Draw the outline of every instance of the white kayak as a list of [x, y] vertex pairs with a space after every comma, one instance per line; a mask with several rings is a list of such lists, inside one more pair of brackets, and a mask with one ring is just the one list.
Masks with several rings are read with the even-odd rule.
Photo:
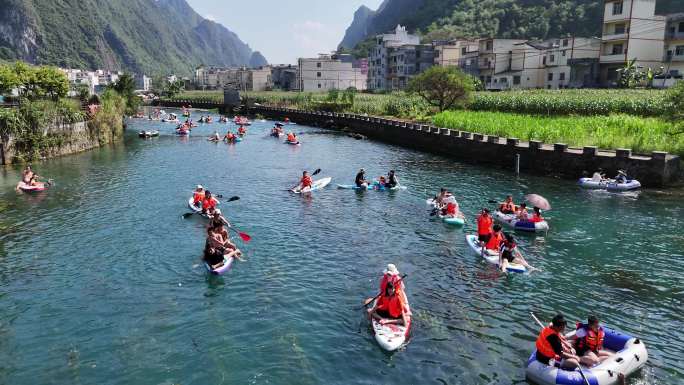
[[380, 346], [385, 350], [391, 352], [395, 351], [405, 344], [410, 334], [411, 323], [410, 308], [407, 301], [406, 305], [409, 316], [409, 325], [386, 324], [382, 324], [377, 320], [371, 318], [372, 326], [375, 339]]
[[[491, 250], [485, 250], [484, 255], [479, 243], [478, 237], [475, 235], [466, 235], [466, 241], [472, 250], [476, 255], [481, 256], [489, 263], [495, 265], [499, 268], [499, 253]], [[516, 263], [509, 263], [507, 267], [507, 272], [525, 273], [527, 269], [523, 265]]]
[[516, 218], [515, 214], [505, 214], [497, 210], [493, 214], [493, 219], [502, 224], [515, 230], [530, 232], [545, 232], [549, 230], [548, 222], [544, 221], [538, 222], [525, 221], [521, 221]]
[[[604, 349], [616, 353], [599, 364], [590, 368], [582, 367], [583, 374], [591, 385], [619, 385], [618, 373], [623, 374], [627, 377], [642, 368], [648, 360], [648, 354], [644, 343], [637, 338], [604, 327]], [[566, 370], [558, 367], [545, 364], [536, 360], [536, 349], [528, 359], [526, 370], [526, 377], [536, 383], [542, 385], [585, 385], [586, 383], [578, 369]], [[566, 335], [567, 338], [573, 338], [575, 331]]]
[[299, 187], [296, 188], [292, 190], [291, 191], [296, 194], [307, 193], [323, 189], [324, 188], [331, 183], [332, 179], [331, 177], [327, 177], [313, 182], [313, 184], [311, 188], [299, 189]]

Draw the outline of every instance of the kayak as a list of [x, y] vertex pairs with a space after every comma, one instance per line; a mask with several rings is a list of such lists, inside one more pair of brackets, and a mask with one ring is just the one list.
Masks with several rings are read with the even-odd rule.
[[465, 223], [465, 219], [462, 217], [454, 217], [439, 215], [439, 216], [443, 221], [444, 223], [455, 226], [463, 226]]
[[302, 144], [298, 141], [296, 142], [286, 141], [283, 143], [290, 145], [299, 146]]
[[[489, 263], [495, 265], [499, 268], [499, 254], [491, 250], [485, 250], [484, 256], [481, 249], [477, 235], [466, 235], [466, 241], [472, 250], [476, 255], [481, 256]], [[508, 272], [522, 273], [526, 273], [526, 269], [523, 265], [516, 263], [509, 263], [507, 267]]]
[[[616, 385], [620, 382], [616, 373], [622, 373], [627, 377], [645, 366], [648, 359], [648, 353], [644, 344], [640, 339], [631, 336], [608, 328], [603, 327], [604, 334], [603, 349], [616, 353], [604, 361], [590, 368], [583, 366], [581, 370], [590, 385]], [[558, 385], [562, 384], [573, 385], [584, 385], [585, 381], [578, 369], [566, 370], [539, 362], [536, 358], [536, 350], [534, 350], [527, 361], [526, 372], [526, 377], [535, 383], [542, 385]], [[573, 331], [565, 336], [570, 340], [577, 331]]]
[[640, 182], [636, 180], [628, 180], [624, 183], [611, 182], [606, 185], [606, 190], [613, 192], [619, 192], [630, 191], [635, 190], [640, 188], [641, 186]]
[[508, 227], [512, 228], [515, 230], [530, 232], [545, 232], [549, 230], [549, 226], [546, 221], [536, 222], [526, 221], [522, 221], [518, 220], [514, 214], [505, 214], [497, 210], [493, 214], [493, 218], [497, 221]]
[[390, 188], [382, 187], [377, 184], [372, 184], [365, 187], [359, 187], [355, 185], [342, 185], [338, 184], [337, 187], [339, 189], [350, 189], [360, 191], [368, 190], [369, 191], [373, 190], [380, 191], [390, 191], [407, 190], [407, 187], [401, 185]]
[[158, 137], [159, 135], [159, 131], [142, 131], [140, 132], [139, 133], [139, 137], [144, 138]]
[[226, 258], [224, 256], [224, 264], [216, 269], [212, 269], [210, 265], [208, 263], [204, 262], [205, 267], [210, 274], [215, 275], [222, 275], [229, 271], [231, 268], [234, 261], [234, 257]]
[[193, 197], [190, 197], [188, 201], [188, 205], [191, 210], [205, 218], [209, 218], [209, 216], [205, 214], [202, 214], [202, 208], [200, 207], [195, 206], [193, 203], [194, 200]]
[[21, 183], [17, 187], [24, 192], [40, 192], [45, 191], [49, 189], [49, 185], [45, 183], [39, 183], [35, 186], [31, 186], [23, 182], [19, 182]]
[[326, 178], [320, 179], [314, 182], [311, 188], [309, 189], [304, 190], [304, 191], [296, 189], [292, 190], [292, 192], [298, 194], [311, 192], [319, 190], [325, 188], [332, 180], [331, 176]]
[[235, 139], [231, 141], [226, 141], [226, 143], [231, 144], [233, 144], [238, 143], [243, 141], [244, 140], [240, 137], [235, 137]]
[[409, 313], [409, 321], [408, 325], [385, 324], [381, 324], [378, 320], [371, 318], [372, 327], [375, 339], [382, 349], [390, 352], [395, 351], [405, 344], [410, 334], [411, 324], [410, 308], [407, 302], [407, 310]]

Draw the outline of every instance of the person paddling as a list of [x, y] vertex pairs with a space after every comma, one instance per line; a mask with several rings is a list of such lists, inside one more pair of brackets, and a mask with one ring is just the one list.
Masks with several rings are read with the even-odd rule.
[[201, 208], [205, 195], [205, 193], [204, 189], [202, 185], [197, 185], [195, 190], [193, 193], [193, 205], [198, 208]]
[[368, 310], [370, 316], [382, 324], [386, 324], [409, 325], [409, 315], [405, 300], [403, 298], [396, 289], [395, 285], [397, 285], [396, 281], [388, 281], [385, 286], [385, 289], [380, 296], [372, 308]]
[[587, 324], [577, 323], [577, 329], [574, 337], [575, 341], [576, 354], [580, 357], [580, 362], [584, 365], [590, 368], [604, 361], [615, 354], [603, 349], [603, 344], [605, 337], [605, 333], [603, 329], [600, 325], [599, 320], [596, 316], [590, 315], [587, 320]]
[[566, 340], [563, 334], [567, 324], [562, 314], [558, 314], [553, 319], [550, 325], [542, 329], [535, 343], [537, 351], [535, 356], [536, 360], [546, 365], [550, 365], [550, 360], [553, 359], [560, 364], [560, 367], [566, 369], [573, 369], [579, 366], [579, 359], [572, 348]]
[[221, 140], [218, 131], [214, 131], [216, 132], [207, 139], [210, 141], [212, 141], [217, 142]]
[[212, 215], [217, 206], [218, 202], [212, 195], [210, 191], [206, 190], [205, 195], [202, 201], [202, 214], [211, 215]]
[[241, 135], [241, 136], [246, 134], [247, 132], [247, 130], [243, 127], [245, 126], [240, 125], [240, 127], [238, 129], [238, 134]]
[[390, 170], [388, 174], [387, 180], [386, 187], [391, 189], [396, 187], [399, 186], [399, 182], [394, 170]]
[[298, 141], [297, 137], [296, 137], [295, 133], [291, 132], [290, 131], [287, 135], [287, 141], [291, 143], [297, 143]]
[[355, 178], [355, 183], [357, 187], [362, 188], [366, 188], [369, 186], [370, 182], [365, 179], [365, 171], [362, 167], [362, 169], [360, 169]]
[[499, 253], [500, 257], [499, 260], [499, 264], [501, 271], [506, 272], [507, 268], [510, 263], [516, 263], [520, 264], [524, 266], [530, 270], [538, 270], [538, 269], [528, 264], [524, 257], [520, 252], [515, 241], [515, 239], [511, 234], [505, 233], [504, 235], [504, 239], [500, 246]]
[[477, 217], [478, 239], [480, 242], [480, 246], [483, 247], [488, 243], [491, 237], [492, 232], [493, 220], [490, 214], [490, 210], [486, 208], [483, 208], [481, 214]]
[[505, 201], [500, 204], [499, 207], [499, 211], [504, 214], [514, 214], [517, 208], [513, 201], [513, 197], [510, 195], [508, 195], [505, 200]]
[[304, 171], [301, 179], [299, 185], [295, 187], [292, 191], [299, 191], [304, 192], [311, 189], [313, 185], [313, 180], [311, 176], [309, 175], [308, 171]]
[[452, 195], [443, 202], [445, 202], [445, 206], [442, 212], [442, 215], [448, 218], [464, 218], [463, 214], [460, 212], [460, 208], [456, 198]]
[[224, 141], [225, 141], [228, 143], [232, 143], [236, 141], [236, 137], [235, 134], [232, 133], [229, 129], [224, 137]]

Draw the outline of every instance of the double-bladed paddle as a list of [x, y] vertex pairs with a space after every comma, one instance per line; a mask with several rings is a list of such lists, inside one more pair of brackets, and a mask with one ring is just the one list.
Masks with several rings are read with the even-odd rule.
[[[195, 214], [201, 214], [201, 211], [192, 211], [194, 212], [185, 213], [181, 216], [185, 219], [186, 219]], [[229, 199], [225, 202], [227, 203], [239, 200], [241, 198], [238, 196], [234, 196]], [[217, 198], [223, 198], [223, 196], [221, 195], [216, 195]]]
[[[360, 308], [358, 309], [362, 309], [366, 307], [375, 300], [380, 297], [383, 293], [379, 293], [379, 294], [372, 298], [368, 298], [364, 301], [364, 305]], [[407, 276], [407, 274], [403, 274], [400, 279], [395, 282], [397, 283], [402, 282]]]
[[[311, 175], [312, 177], [317, 175], [322, 171], [319, 167], [319, 169], [316, 169]], [[292, 188], [285, 191], [295, 192], [293, 191], [300, 185], [298, 184]]]

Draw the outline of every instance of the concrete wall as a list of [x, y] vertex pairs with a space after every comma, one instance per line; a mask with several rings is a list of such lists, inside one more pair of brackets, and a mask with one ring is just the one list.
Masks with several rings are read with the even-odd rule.
[[[76, 153], [98, 147], [101, 145], [98, 133], [89, 126], [88, 122], [77, 122], [79, 123], [56, 125], [48, 127], [43, 130], [43, 135], [52, 137], [59, 140], [61, 144], [58, 146], [52, 147], [41, 152], [41, 158], [48, 158]], [[11, 136], [0, 141], [0, 164], [10, 164], [19, 161], [14, 139]]]
[[678, 178], [680, 163], [679, 157], [662, 152], [654, 152], [648, 155], [633, 155], [630, 150], [599, 151], [594, 147], [586, 147], [582, 149], [570, 149], [564, 144], [549, 145], [534, 141], [528, 142], [521, 142], [514, 138], [503, 138], [462, 131], [359, 115], [306, 111], [260, 106], [251, 107], [248, 112], [254, 114], [258, 113], [273, 119], [281, 119], [286, 116], [298, 123], [334, 129], [349, 129], [374, 139], [411, 148], [444, 155], [470, 163], [500, 166], [513, 171], [515, 166], [516, 155], [520, 155], [520, 171], [536, 174], [578, 179], [584, 171], [591, 172], [601, 167], [609, 174], [616, 173], [618, 169], [625, 169], [633, 176], [640, 180], [645, 187], [657, 187], [666, 185]]

